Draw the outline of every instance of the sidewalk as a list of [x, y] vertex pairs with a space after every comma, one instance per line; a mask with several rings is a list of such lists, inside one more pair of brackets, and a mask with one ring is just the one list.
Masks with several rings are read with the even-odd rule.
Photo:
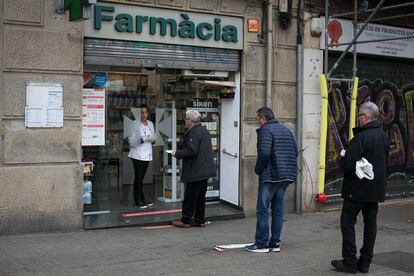
[[[206, 227], [185, 229], [171, 228], [148, 230], [140, 228], [123, 228], [62, 233], [48, 233], [0, 237], [0, 275], [178, 275], [345, 275], [333, 271], [330, 265], [330, 260], [340, 258], [341, 246], [341, 237], [339, 225], [339, 211], [321, 213], [307, 214], [299, 216], [293, 214], [287, 215], [282, 234], [282, 245], [280, 253], [252, 253], [239, 249], [233, 249], [222, 252], [215, 251], [213, 247], [218, 244], [247, 243], [254, 241], [255, 218], [214, 222]], [[375, 251], [377, 255], [371, 267], [370, 275], [414, 275], [414, 200], [409, 201], [388, 203], [380, 207], [378, 222], [378, 233]], [[361, 245], [362, 226], [360, 217], [357, 228], [357, 245]], [[387, 260], [394, 268], [387, 266]]]

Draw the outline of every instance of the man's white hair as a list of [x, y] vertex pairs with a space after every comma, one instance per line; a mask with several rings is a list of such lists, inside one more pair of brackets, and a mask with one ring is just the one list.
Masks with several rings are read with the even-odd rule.
[[379, 116], [379, 110], [376, 104], [372, 102], [366, 102], [362, 104], [361, 104], [359, 108], [361, 110], [365, 113], [369, 121], [377, 120]]
[[201, 113], [200, 115], [199, 111], [195, 110], [187, 110], [186, 113], [186, 118], [191, 119], [191, 121], [195, 122], [199, 122], [201, 117]]

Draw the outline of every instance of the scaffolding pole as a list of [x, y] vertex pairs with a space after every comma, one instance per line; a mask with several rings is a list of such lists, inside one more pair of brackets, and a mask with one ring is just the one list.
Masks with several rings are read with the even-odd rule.
[[[348, 16], [356, 14], [362, 14], [374, 11], [374, 9], [369, 9], [357, 11], [358, 7], [355, 8], [357, 9], [353, 12], [344, 13], [340, 14], [333, 15], [329, 18], [336, 18]], [[412, 6], [414, 5], [414, 2], [410, 2], [408, 3], [399, 4], [383, 7], [382, 6], [381, 11], [388, 10], [392, 9], [405, 7]], [[409, 15], [404, 15], [407, 16]]]
[[[369, 23], [370, 23], [372, 19], [380, 9], [386, 0], [381, 0], [378, 4], [377, 6], [367, 19], [363, 24], [363, 25], [358, 31], [351, 42], [346, 48], [344, 51], [327, 74], [328, 79], [333, 72], [339, 65], [340, 63], [353, 45], [356, 40], [358, 39], [361, 34], [365, 29], [368, 24]], [[327, 1], [329, 0], [325, 0]], [[354, 0], [356, 1], [358, 0]]]
[[[331, 81], [330, 77], [334, 71], [340, 64], [345, 56], [349, 53], [350, 48], [354, 46], [353, 53], [353, 65], [352, 72], [353, 77], [356, 77], [357, 69], [357, 44], [376, 42], [395, 40], [400, 40], [414, 38], [414, 36], [395, 37], [361, 41], [357, 41], [357, 40], [368, 24], [374, 21], [390, 20], [391, 19], [406, 17], [414, 15], [413, 13], [401, 14], [393, 16], [389, 16], [380, 18], [375, 18], [375, 15], [380, 11], [414, 6], [414, 1], [407, 3], [393, 5], [382, 7], [386, 0], [381, 0], [374, 9], [358, 10], [358, 0], [354, 0], [354, 11], [345, 13], [337, 14], [329, 16], [329, 0], [325, 0], [325, 37], [324, 68], [324, 72], [326, 76], [326, 81]], [[334, 46], [332, 45], [328, 43], [328, 26], [330, 19], [340, 17], [349, 16], [354, 14], [354, 37], [351, 42], [335, 44], [335, 46], [343, 46], [347, 45], [347, 47], [331, 68], [328, 67], [329, 47]], [[364, 14], [370, 12], [372, 12], [365, 21], [359, 30], [357, 30], [358, 14]]]
[[[358, 10], [358, 0], [354, 0], [354, 12], [338, 14], [331, 17], [329, 15], [329, 0], [325, 0], [325, 35], [324, 69], [324, 74], [320, 75], [321, 101], [321, 117], [320, 140], [320, 149], [318, 177], [318, 191], [315, 198], [317, 202], [322, 203], [326, 202], [326, 196], [324, 192], [325, 180], [325, 158], [326, 150], [327, 128], [328, 106], [328, 82], [352, 82], [351, 104], [348, 139], [352, 139], [353, 136], [352, 129], [355, 125], [356, 105], [358, 85], [357, 68], [357, 44], [393, 40], [402, 40], [414, 37], [414, 36], [396, 37], [362, 41], [356, 41], [369, 23], [375, 20], [380, 21], [404, 17], [414, 15], [412, 14], [390, 16], [374, 19], [375, 15], [381, 10], [387, 10], [404, 7], [413, 6], [414, 2], [382, 7], [386, 0], [381, 0], [374, 9]], [[348, 45], [334, 64], [330, 70], [328, 65], [329, 49], [332, 45], [328, 44], [328, 26], [330, 19], [350, 15], [354, 15], [353, 20], [353, 26], [354, 36], [351, 42], [346, 43], [336, 44], [335, 46]], [[352, 79], [331, 78], [332, 73], [339, 65], [349, 51], [353, 45], [353, 58]], [[358, 31], [358, 14], [361, 14], [371, 12], [371, 13]]]

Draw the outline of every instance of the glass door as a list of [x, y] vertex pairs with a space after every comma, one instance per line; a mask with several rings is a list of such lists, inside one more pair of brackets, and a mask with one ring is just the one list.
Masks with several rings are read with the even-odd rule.
[[180, 182], [180, 170], [178, 164], [177, 159], [171, 156], [168, 151], [177, 151], [177, 143], [180, 139], [177, 135], [177, 110], [175, 107], [175, 101], [172, 101], [163, 103], [168, 107], [162, 108], [156, 108], [156, 128], [157, 136], [156, 145], [160, 147], [161, 157], [159, 161], [160, 173], [161, 173], [162, 181], [161, 195], [157, 199], [162, 202], [177, 202], [183, 200], [183, 186]]

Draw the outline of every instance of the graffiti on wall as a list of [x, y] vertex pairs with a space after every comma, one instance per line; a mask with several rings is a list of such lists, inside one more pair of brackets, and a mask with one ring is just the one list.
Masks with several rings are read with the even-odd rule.
[[[390, 151], [389, 156], [387, 190], [388, 194], [414, 191], [414, 83], [400, 87], [393, 83], [380, 80], [376, 80], [372, 82], [368, 80], [364, 80], [359, 82], [357, 102], [357, 106], [367, 101], [375, 102], [378, 106], [380, 111], [380, 118], [383, 122], [384, 129], [389, 137], [390, 145]], [[328, 127], [326, 160], [326, 178], [325, 193], [330, 194], [339, 194], [342, 182], [342, 173], [340, 165], [340, 151], [347, 148], [348, 138], [350, 99], [349, 93], [350, 89], [350, 84], [336, 82], [331, 84], [329, 91]]]

